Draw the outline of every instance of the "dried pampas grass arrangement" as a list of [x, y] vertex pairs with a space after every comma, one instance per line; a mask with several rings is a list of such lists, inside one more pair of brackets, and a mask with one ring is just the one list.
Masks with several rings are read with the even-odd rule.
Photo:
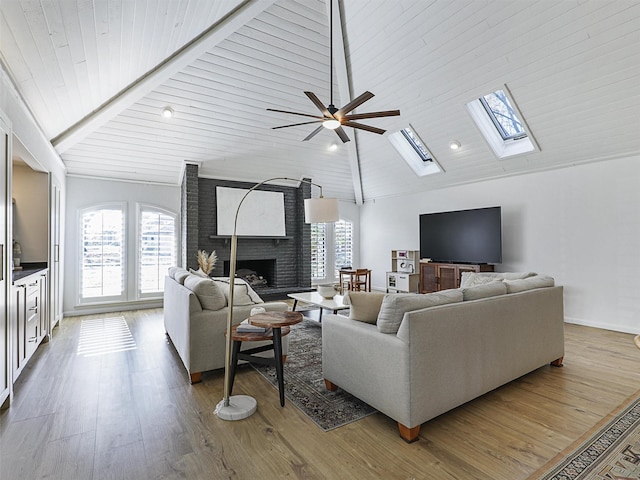
[[218, 259], [215, 250], [209, 254], [203, 250], [199, 250], [197, 253], [197, 261], [200, 268], [203, 272], [209, 275], [213, 269]]

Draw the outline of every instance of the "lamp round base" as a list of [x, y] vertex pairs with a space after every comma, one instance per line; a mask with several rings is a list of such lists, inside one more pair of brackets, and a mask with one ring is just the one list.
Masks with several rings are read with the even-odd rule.
[[253, 397], [245, 395], [237, 395], [229, 397], [229, 405], [224, 407], [224, 399], [219, 402], [213, 412], [221, 419], [226, 420], [241, 420], [250, 416], [257, 410], [257, 402]]

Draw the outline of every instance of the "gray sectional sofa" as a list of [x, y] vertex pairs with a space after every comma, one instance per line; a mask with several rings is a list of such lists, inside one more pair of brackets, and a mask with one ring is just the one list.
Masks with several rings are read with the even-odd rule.
[[[190, 377], [191, 383], [200, 382], [202, 372], [224, 367], [225, 355], [225, 332], [227, 323], [229, 283], [228, 278], [209, 278], [203, 274], [193, 273], [179, 267], [172, 267], [165, 278], [164, 299], [164, 323], [165, 329], [184, 365]], [[271, 302], [265, 303], [243, 280], [235, 279], [233, 323], [237, 324], [247, 318], [254, 307], [262, 307], [269, 311], [288, 311], [288, 305], [283, 302]], [[242, 349], [252, 348], [269, 342], [243, 342]], [[288, 337], [283, 337], [283, 356], [288, 353]], [[273, 355], [272, 351], [262, 355]]]
[[564, 354], [563, 288], [555, 285], [552, 278], [528, 273], [471, 273], [462, 279], [462, 288], [423, 295], [350, 292], [349, 297], [351, 304], [350, 318], [338, 315], [326, 315], [323, 320], [322, 337], [323, 376], [328, 389], [342, 388], [397, 421], [401, 437], [410, 442], [418, 438], [422, 423], [549, 363], [561, 367]]

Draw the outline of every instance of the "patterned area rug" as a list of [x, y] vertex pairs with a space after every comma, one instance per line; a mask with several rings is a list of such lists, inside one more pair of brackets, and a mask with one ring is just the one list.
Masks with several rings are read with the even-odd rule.
[[[361, 419], [377, 411], [372, 407], [340, 389], [334, 392], [329, 392], [325, 387], [322, 371], [322, 336], [321, 325], [314, 321], [305, 319], [300, 323], [292, 327], [289, 337], [289, 350], [284, 368], [285, 395], [288, 402], [292, 403], [316, 423], [322, 430], [327, 431]], [[274, 367], [252, 364], [255, 369], [262, 375], [277, 389], [277, 381]]]
[[614, 412], [606, 417], [603, 421], [584, 437], [541, 469], [529, 479], [546, 480], [633, 480], [640, 479], [640, 390]]

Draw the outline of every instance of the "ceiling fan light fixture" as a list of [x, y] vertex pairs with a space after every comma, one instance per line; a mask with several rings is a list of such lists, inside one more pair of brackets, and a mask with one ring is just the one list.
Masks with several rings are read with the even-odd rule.
[[323, 127], [328, 128], [326, 129], [334, 130], [341, 126], [341, 122], [335, 119], [327, 119], [322, 122]]

